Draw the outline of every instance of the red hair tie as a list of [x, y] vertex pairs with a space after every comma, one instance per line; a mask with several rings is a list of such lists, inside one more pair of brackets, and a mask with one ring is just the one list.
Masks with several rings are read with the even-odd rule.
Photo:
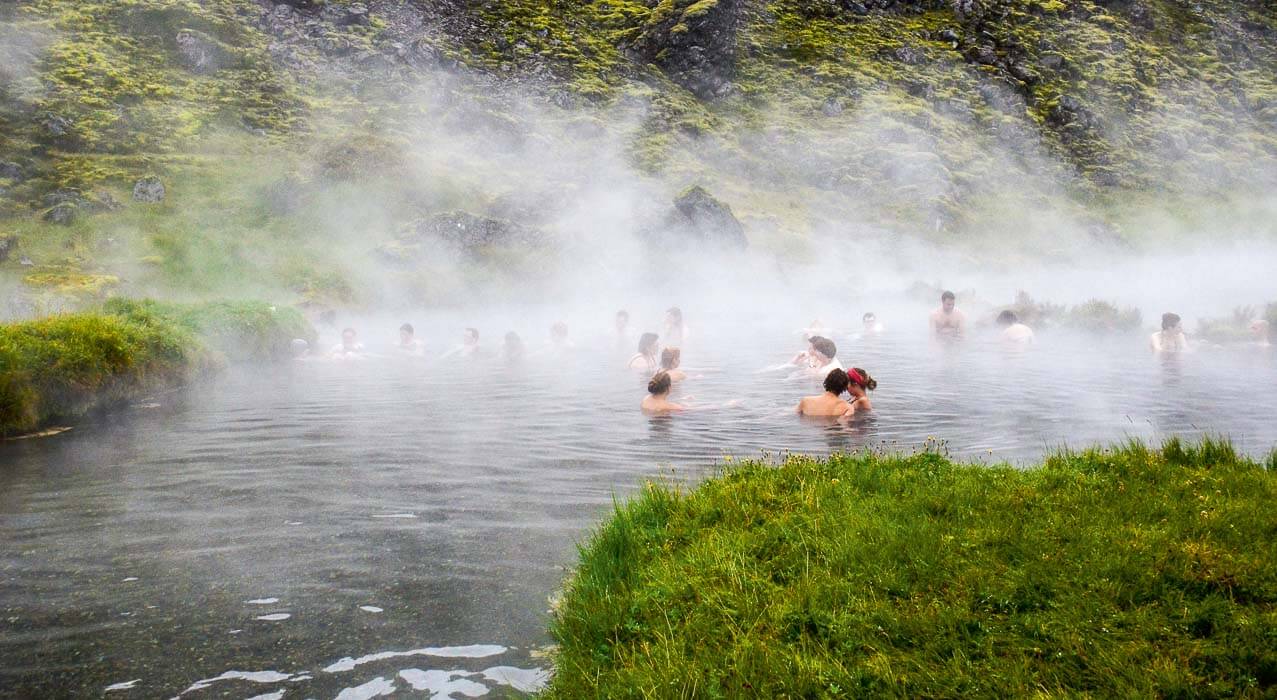
[[863, 387], [866, 383], [863, 377], [857, 370], [853, 368], [849, 371], [848, 376], [850, 380], [859, 386]]

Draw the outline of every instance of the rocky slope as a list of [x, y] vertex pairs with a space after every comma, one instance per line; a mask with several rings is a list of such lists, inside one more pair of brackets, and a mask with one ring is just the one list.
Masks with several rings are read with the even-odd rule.
[[[944, 240], [1010, 240], [1036, 251], [1066, 230], [1096, 240], [1137, 244], [1150, 207], [1190, 228], [1204, 211], [1244, 212], [1235, 223], [1252, 228], [1275, 208], [1264, 192], [1277, 183], [1277, 12], [1270, 3], [1248, 0], [702, 0], [494, 1], [40, 0], [0, 4], [0, 267], [6, 280], [76, 298], [130, 286], [153, 292], [186, 285], [196, 294], [224, 290], [245, 277], [268, 278], [317, 304], [374, 301], [373, 270], [411, 231], [421, 251], [420, 221], [455, 212], [513, 225], [490, 235], [535, 250], [588, 243], [599, 227], [570, 223], [601, 209], [595, 189], [600, 173], [629, 194], [631, 216], [612, 220], [641, 232], [660, 225], [678, 192], [702, 184], [741, 219], [725, 225], [733, 248], [739, 235], [765, 252], [802, 257], [812, 235], [849, 225]], [[453, 283], [406, 279], [414, 298], [437, 298]], [[358, 244], [347, 235], [354, 222], [365, 232]]]

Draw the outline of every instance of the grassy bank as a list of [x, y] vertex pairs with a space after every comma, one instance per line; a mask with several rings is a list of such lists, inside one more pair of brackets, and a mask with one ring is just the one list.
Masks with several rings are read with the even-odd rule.
[[201, 371], [229, 361], [268, 360], [286, 357], [291, 338], [310, 338], [314, 333], [299, 312], [292, 309], [277, 309], [260, 302], [224, 302], [185, 305], [113, 300], [98, 311], [64, 315], [32, 321], [0, 325], [0, 436], [9, 436], [34, 430], [53, 421], [77, 417], [100, 406], [137, 397], [156, 390], [179, 385]]
[[582, 550], [581, 562], [553, 622], [552, 632], [560, 646], [548, 697], [805, 697], [908, 696], [912, 697], [1086, 695], [1106, 697], [1270, 696], [1277, 692], [1277, 493], [1277, 452], [1262, 465], [1240, 457], [1224, 442], [1187, 445], [1173, 439], [1158, 450], [1136, 445], [1053, 456], [1032, 470], [958, 465], [936, 454], [791, 459], [778, 467], [746, 462], [688, 492], [654, 484], [618, 509]]

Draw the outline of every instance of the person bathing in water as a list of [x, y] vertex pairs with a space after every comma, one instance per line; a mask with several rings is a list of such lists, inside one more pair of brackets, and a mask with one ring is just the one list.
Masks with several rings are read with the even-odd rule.
[[866, 312], [862, 317], [862, 334], [865, 336], [873, 336], [882, 334], [885, 329], [884, 325], [879, 321], [874, 312]]
[[855, 413], [872, 410], [872, 404], [866, 392], [876, 390], [877, 382], [862, 368], [853, 368], [847, 372], [848, 380], [847, 390], [851, 398], [849, 403]]
[[824, 379], [831, 371], [843, 368], [836, 356], [837, 348], [833, 341], [821, 336], [814, 336], [809, 341], [809, 350], [795, 357], [795, 365], [805, 356], [806, 366], [802, 372], [818, 378]]
[[658, 365], [659, 343], [659, 336], [654, 333], [645, 333], [639, 338], [638, 351], [627, 363], [627, 367], [652, 372], [656, 370]]
[[523, 342], [517, 333], [510, 331], [505, 334], [502, 352], [503, 359], [510, 363], [524, 358], [525, 350]]
[[679, 369], [681, 362], [681, 348], [666, 348], [661, 352], [660, 363], [660, 371], [668, 375], [672, 382], [680, 382], [687, 378], [687, 374], [683, 370]]
[[848, 389], [849, 378], [847, 373], [841, 369], [835, 368], [826, 375], [823, 384], [825, 391], [820, 395], [804, 397], [797, 406], [796, 411], [799, 415], [808, 416], [831, 417], [840, 417], [851, 414], [854, 410], [851, 404], [841, 398], [841, 394]]
[[1174, 313], [1167, 312], [1162, 315], [1161, 331], [1153, 333], [1150, 337], [1150, 348], [1154, 354], [1168, 354], [1185, 352], [1189, 351], [1187, 339], [1182, 327], [1181, 317]]
[[687, 410], [685, 406], [668, 400], [673, 384], [670, 374], [664, 371], [658, 371], [648, 382], [648, 395], [641, 401], [641, 409], [645, 414], [654, 415], [667, 414], [673, 412], [680, 412]]
[[475, 328], [466, 328], [463, 332], [462, 344], [456, 347], [444, 354], [443, 358], [458, 357], [472, 357], [476, 356], [480, 353], [479, 338], [479, 331]]
[[396, 348], [400, 353], [408, 355], [421, 355], [424, 349], [421, 342], [415, 338], [415, 331], [413, 327], [410, 323], [404, 323], [399, 330], [400, 341]]
[[615, 334], [615, 338], [617, 345], [623, 347], [629, 345], [632, 341], [632, 333], [629, 325], [630, 321], [630, 313], [623, 309], [616, 312], [614, 322]]
[[962, 340], [965, 332], [966, 317], [964, 313], [956, 308], [956, 297], [954, 292], [945, 290], [941, 296], [941, 307], [933, 311], [929, 318], [932, 334], [936, 339], [953, 341]]
[[556, 351], [569, 350], [575, 347], [568, 335], [568, 327], [565, 322], [559, 321], [552, 325], [550, 331], [550, 338], [551, 348]]
[[686, 340], [688, 333], [687, 328], [684, 322], [683, 315], [679, 307], [672, 307], [667, 310], [665, 320], [665, 333], [666, 345], [669, 347], [682, 347]]
[[1030, 327], [1020, 322], [1017, 314], [1010, 310], [1003, 310], [997, 318], [996, 323], [1003, 328], [1000, 337], [1003, 342], [1009, 345], [1028, 345], [1034, 343], [1034, 333]]
[[358, 356], [363, 354], [365, 350], [363, 345], [357, 341], [357, 334], [354, 328], [344, 328], [341, 335], [341, 342], [333, 347], [331, 354], [334, 358], [342, 358]]

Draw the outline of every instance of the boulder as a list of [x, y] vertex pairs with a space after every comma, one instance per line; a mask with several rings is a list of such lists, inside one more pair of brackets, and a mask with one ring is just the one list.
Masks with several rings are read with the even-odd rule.
[[8, 258], [12, 251], [16, 250], [17, 244], [17, 240], [16, 236], [8, 235], [10, 236], [0, 236], [0, 263], [5, 262]]
[[132, 196], [135, 201], [147, 203], [157, 203], [163, 201], [166, 196], [166, 188], [159, 178], [154, 176], [149, 176], [140, 179], [135, 183]]
[[0, 179], [6, 179], [15, 182], [20, 182], [27, 178], [24, 168], [17, 163], [8, 161], [4, 161], [0, 163]]
[[450, 249], [474, 257], [480, 256], [485, 250], [495, 248], [532, 248], [545, 244], [545, 236], [539, 230], [508, 221], [478, 216], [466, 212], [454, 211], [435, 214], [410, 223], [396, 239], [379, 247], [378, 252], [386, 259], [397, 262], [406, 262], [420, 258], [427, 251], [434, 248]]
[[47, 112], [40, 115], [37, 120], [43, 140], [49, 143], [61, 145], [70, 145], [75, 142], [74, 123], [70, 118], [51, 112]]
[[743, 250], [749, 246], [743, 227], [733, 213], [730, 207], [713, 196], [698, 184], [685, 190], [676, 197], [659, 230], [654, 233], [666, 243], [683, 244], [691, 243], [704, 246], [728, 249]]
[[201, 32], [191, 29], [182, 29], [176, 34], [175, 41], [180, 62], [189, 70], [198, 74], [205, 74], [214, 72], [225, 66], [229, 62], [230, 54], [217, 40]]
[[369, 10], [367, 6], [361, 3], [353, 3], [344, 8], [343, 12], [337, 19], [337, 23], [343, 26], [368, 26], [371, 22]]
[[658, 66], [677, 83], [702, 99], [721, 97], [731, 92], [736, 66], [736, 46], [744, 0], [674, 0], [658, 4], [636, 40], [636, 48], [645, 60]]
[[69, 225], [75, 221], [79, 216], [80, 210], [76, 204], [69, 202], [63, 202], [53, 206], [44, 212], [41, 218], [47, 222], [59, 225]]

